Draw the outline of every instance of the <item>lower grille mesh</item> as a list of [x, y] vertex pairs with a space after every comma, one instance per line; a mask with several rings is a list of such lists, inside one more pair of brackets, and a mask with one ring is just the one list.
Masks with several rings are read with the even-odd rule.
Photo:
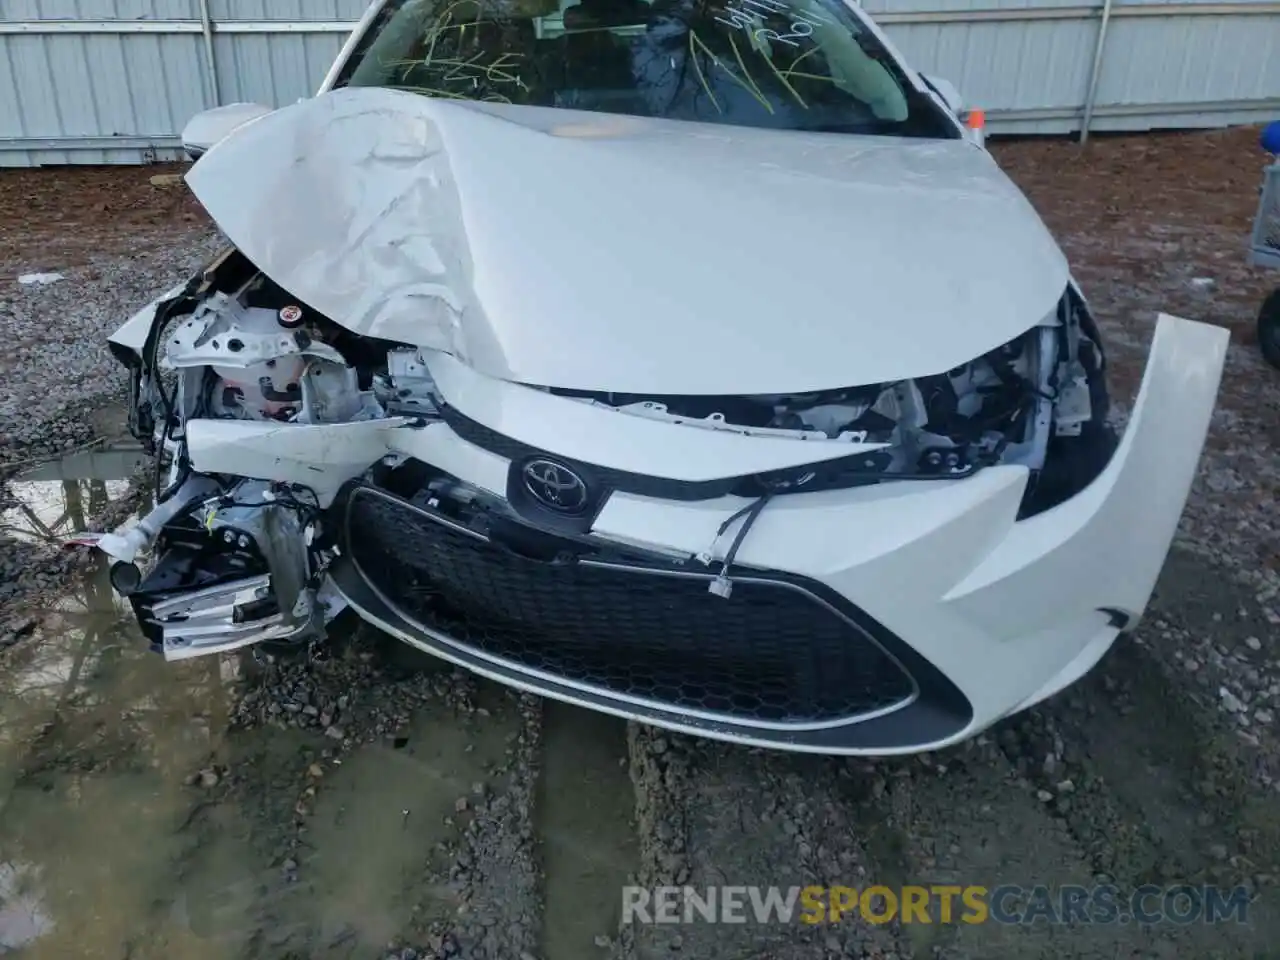
[[808, 594], [785, 584], [737, 579], [730, 599], [710, 595], [707, 578], [577, 564], [553, 565], [523, 558], [430, 518], [407, 503], [364, 487], [353, 493], [348, 503], [347, 548], [371, 584], [406, 615], [476, 651], [616, 697], [646, 700], [668, 708], [762, 723], [799, 724], [851, 718], [906, 702], [916, 689], [907, 674], [861, 631]]

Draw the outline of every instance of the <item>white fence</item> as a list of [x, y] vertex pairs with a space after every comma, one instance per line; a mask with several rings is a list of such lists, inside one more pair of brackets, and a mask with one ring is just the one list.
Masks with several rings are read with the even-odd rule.
[[[215, 104], [250, 100], [278, 107], [312, 94], [366, 5], [366, 0], [0, 0], [0, 166], [78, 163], [128, 163], [177, 157], [178, 134], [189, 117]], [[1070, 0], [865, 0], [864, 4], [916, 67], [954, 82], [970, 104], [986, 108], [990, 131], [997, 133], [1035, 133], [1219, 126], [1280, 118], [1280, 0], [1209, 2], [1103, 0], [1087, 6]]]

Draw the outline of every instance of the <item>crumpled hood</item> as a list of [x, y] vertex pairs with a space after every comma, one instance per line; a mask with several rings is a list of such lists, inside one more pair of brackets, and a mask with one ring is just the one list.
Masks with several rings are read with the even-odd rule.
[[628, 393], [752, 394], [802, 392], [941, 373], [998, 346], [1039, 322], [1053, 309], [1068, 280], [1067, 262], [1031, 207], [989, 156], [965, 142], [784, 132], [438, 99], [387, 89], [351, 88], [282, 109], [239, 130], [195, 163], [188, 185], [231, 241], [280, 286], [351, 331], [450, 352], [482, 374], [529, 384]]

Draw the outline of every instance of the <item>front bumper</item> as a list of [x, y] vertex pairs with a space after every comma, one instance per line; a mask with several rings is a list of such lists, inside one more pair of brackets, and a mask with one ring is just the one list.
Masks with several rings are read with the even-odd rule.
[[[735, 569], [794, 580], [853, 620], [907, 670], [920, 695], [899, 697], [884, 709], [853, 711], [848, 717], [791, 723], [722, 711], [696, 711], [676, 702], [637, 697], [602, 683], [559, 675], [426, 623], [396, 602], [350, 559], [335, 572], [336, 585], [356, 612], [386, 631], [474, 671], [527, 690], [676, 730], [752, 744], [831, 754], [906, 754], [956, 743], [1071, 684], [1096, 663], [1118, 634], [1141, 617], [1166, 556], [1193, 478], [1222, 372], [1228, 335], [1223, 329], [1161, 315], [1141, 388], [1123, 437], [1109, 465], [1087, 489], [1062, 505], [1024, 521], [1016, 520], [1028, 474], [1020, 467], [995, 467], [964, 481], [915, 482], [779, 497], [763, 512], [740, 549]], [[737, 497], [685, 503], [614, 492], [591, 525], [594, 537], [662, 557], [697, 556], [716, 540], [716, 529], [743, 504]], [[390, 446], [499, 496], [505, 493], [510, 462], [459, 438], [443, 423], [388, 433]], [[599, 643], [609, 644], [608, 624], [602, 622]]]

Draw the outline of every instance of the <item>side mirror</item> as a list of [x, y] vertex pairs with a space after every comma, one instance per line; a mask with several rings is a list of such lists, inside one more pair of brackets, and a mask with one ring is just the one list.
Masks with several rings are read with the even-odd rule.
[[251, 103], [236, 103], [201, 112], [191, 119], [183, 130], [182, 139], [185, 151], [192, 160], [196, 160], [219, 142], [229, 136], [237, 129], [272, 112], [271, 108]]
[[964, 109], [963, 99], [958, 89], [949, 81], [939, 77], [921, 74], [922, 78], [931, 89], [942, 99], [949, 110], [956, 116], [960, 116]]

